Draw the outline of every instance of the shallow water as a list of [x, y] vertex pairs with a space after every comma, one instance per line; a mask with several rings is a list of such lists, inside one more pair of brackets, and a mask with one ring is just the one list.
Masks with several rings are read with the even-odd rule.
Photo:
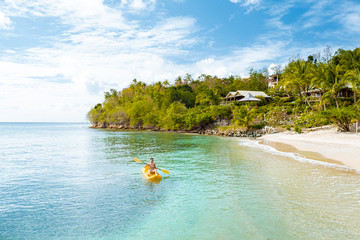
[[[252, 142], [238, 139], [168, 133], [140, 132], [124, 132], [90, 129], [85, 124], [0, 123], [0, 239], [192, 239], [360, 239], [360, 174], [340, 167], [311, 161], [287, 154], [282, 154]], [[134, 156], [144, 160], [154, 157], [158, 167], [172, 171], [168, 177], [162, 173], [164, 179], [158, 184], [149, 182], [140, 175], [141, 164], [133, 161]]]

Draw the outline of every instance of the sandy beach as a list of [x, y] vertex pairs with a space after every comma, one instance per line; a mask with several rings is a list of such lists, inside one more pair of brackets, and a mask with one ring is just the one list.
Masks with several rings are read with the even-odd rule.
[[312, 159], [330, 162], [345, 165], [355, 169], [360, 170], [360, 134], [350, 133], [341, 133], [336, 131], [338, 130], [334, 127], [326, 129], [313, 131], [300, 134], [288, 131], [274, 134], [267, 134], [260, 138], [260, 143], [271, 146], [280, 151], [289, 152], [295, 152], [301, 155]]

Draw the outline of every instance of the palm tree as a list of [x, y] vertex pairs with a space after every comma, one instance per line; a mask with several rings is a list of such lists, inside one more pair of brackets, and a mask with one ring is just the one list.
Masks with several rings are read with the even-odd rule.
[[196, 101], [197, 104], [202, 104], [207, 105], [207, 104], [211, 105], [215, 105], [219, 103], [219, 96], [211, 89], [205, 85], [201, 85], [197, 90]]
[[162, 84], [164, 84], [162, 85], [166, 87], [170, 86], [170, 84], [168, 80], [164, 80]]
[[178, 86], [182, 85], [183, 83], [181, 76], [178, 76], [175, 80], [175, 85]]
[[315, 73], [315, 77], [313, 80], [314, 87], [315, 87], [321, 91], [321, 95], [320, 104], [322, 104], [325, 111], [326, 109], [326, 101], [325, 96], [326, 88], [327, 88], [325, 79], [326, 79], [327, 64], [322, 62], [316, 64], [314, 69]]
[[250, 124], [255, 120], [256, 116], [256, 111], [253, 109], [255, 108], [251, 109], [248, 107], [250, 106], [244, 105], [237, 108], [233, 111], [233, 118], [232, 122], [234, 125], [235, 126], [240, 126], [246, 129], [246, 131], [247, 133], [250, 128]]
[[313, 84], [314, 72], [313, 63], [303, 60], [299, 59], [295, 61], [291, 61], [285, 69], [283, 76], [283, 85], [287, 88], [296, 92], [299, 96], [302, 102], [304, 97], [306, 103], [312, 108], [307, 98], [308, 91], [313, 88]]
[[348, 71], [345, 73], [345, 77], [346, 81], [350, 83], [352, 87], [353, 92], [354, 104], [356, 104], [357, 100], [357, 92], [359, 91], [360, 87], [360, 70], [359, 68], [355, 68], [355, 69]]
[[188, 84], [193, 80], [191, 74], [187, 73], [186, 72], [184, 79], [183, 77], [184, 83], [184, 84]]
[[350, 50], [346, 51], [342, 50], [339, 50], [339, 54], [342, 56], [341, 61], [342, 64], [344, 69], [346, 69], [345, 78], [346, 81], [350, 83], [352, 87], [354, 100], [354, 105], [357, 101], [357, 91], [359, 90], [360, 86], [360, 48], [357, 48], [352, 51]]
[[342, 66], [333, 62], [329, 62], [326, 73], [325, 83], [327, 86], [329, 90], [329, 92], [334, 99], [336, 104], [336, 107], [339, 108], [339, 105], [338, 100], [341, 89], [345, 87], [346, 83], [343, 79], [342, 76]]

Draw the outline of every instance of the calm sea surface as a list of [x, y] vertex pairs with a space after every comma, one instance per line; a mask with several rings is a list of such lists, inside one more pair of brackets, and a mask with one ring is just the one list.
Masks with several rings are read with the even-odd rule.
[[[90, 129], [87, 124], [41, 123], [0, 123], [0, 239], [283, 239], [360, 239], [360, 173], [322, 164], [317, 164], [279, 153], [245, 140], [216, 137], [167, 133], [110, 131]], [[134, 157], [146, 160], [153, 156], [158, 166], [171, 171], [169, 177], [162, 173], [164, 179], [158, 184], [152, 183], [143, 178], [140, 171], [142, 164], [133, 161]]]

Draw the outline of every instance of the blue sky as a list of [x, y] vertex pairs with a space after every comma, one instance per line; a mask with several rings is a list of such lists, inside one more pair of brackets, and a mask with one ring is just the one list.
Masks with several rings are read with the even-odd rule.
[[329, 45], [335, 52], [338, 48], [353, 49], [360, 46], [360, 1], [310, 0], [275, 1], [255, 0], [80, 0], [40, 0], [36, 1], [24, 0], [0, 0], [0, 121], [85, 121], [87, 112], [97, 103], [103, 101], [103, 92], [112, 88], [121, 89], [127, 87], [134, 78], [149, 83], [167, 79], [173, 81], [177, 76], [189, 73], [196, 77], [203, 73], [223, 77], [231, 75], [247, 76], [251, 68], [257, 69], [270, 68], [275, 65], [285, 65], [290, 57], [299, 56], [304, 57], [321, 51]]

